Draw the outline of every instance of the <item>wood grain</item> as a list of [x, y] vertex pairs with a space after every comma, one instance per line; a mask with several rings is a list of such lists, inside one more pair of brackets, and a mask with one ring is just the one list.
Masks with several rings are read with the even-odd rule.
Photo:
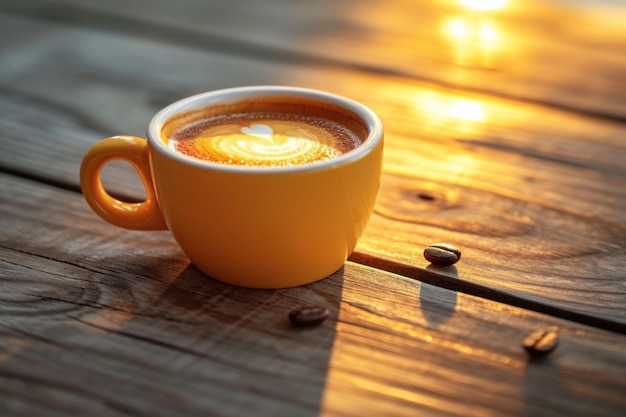
[[309, 3], [272, 0], [257, 1], [241, 7], [229, 1], [200, 2], [193, 0], [182, 0], [175, 3], [116, 0], [95, 3], [76, 0], [32, 1], [4, 0], [0, 8], [3, 12], [81, 27], [94, 28], [134, 38], [150, 39], [166, 43], [284, 63], [298, 62], [307, 65], [339, 67], [370, 73], [389, 75], [477, 92], [486, 92], [503, 97], [538, 103], [624, 121], [626, 117], [624, 74], [626, 36], [621, 28], [626, 15], [626, 6], [614, 2], [610, 8], [604, 3], [588, 2], [584, 4], [551, 0], [510, 1], [504, 9], [492, 12], [475, 12], [463, 7], [457, 0], [368, 0], [323, 0]]
[[[227, 286], [200, 274], [183, 255], [166, 232], [146, 233], [118, 230], [95, 218], [77, 193], [6, 175], [0, 175], [0, 349], [0, 414], [8, 416], [185, 416], [206, 415], [225, 416], [254, 414], [259, 416], [468, 415], [590, 415], [619, 416], [625, 406], [626, 339], [622, 336], [447, 290], [351, 263], [327, 279], [303, 287], [280, 290], [252, 290]], [[543, 361], [529, 360], [521, 345], [522, 338], [536, 327], [557, 326], [562, 341], [555, 352]], [[326, 305], [332, 316], [318, 328], [296, 330], [288, 325], [287, 311], [300, 304]]]
[[[3, 147], [11, 143], [12, 152], [0, 154], [1, 169], [77, 191], [80, 158], [91, 144], [106, 136], [120, 133], [142, 135], [149, 118], [160, 107], [183, 96], [201, 91], [240, 84], [279, 83], [326, 89], [363, 101], [380, 115], [386, 127], [386, 150], [381, 190], [375, 214], [356, 253], [362, 261], [391, 268], [396, 261], [408, 266], [407, 275], [427, 277], [421, 251], [426, 245], [439, 241], [454, 243], [464, 250], [463, 261], [452, 269], [437, 271], [437, 278], [455, 290], [474, 291], [497, 300], [514, 300], [520, 306], [536, 309], [545, 304], [569, 318], [624, 333], [626, 320], [623, 303], [626, 291], [622, 272], [626, 266], [624, 161], [626, 126], [534, 105], [398, 79], [333, 68], [281, 64], [178, 47], [5, 16], [0, 28], [12, 41], [3, 41], [5, 59], [0, 65], [0, 128]], [[131, 199], [141, 198], [142, 191], [132, 171], [116, 165], [107, 175], [110, 190]], [[45, 46], [30, 39], [45, 39]]]
[[[457, 1], [353, 0], [306, 2], [271, 0], [248, 2], [180, 2], [40, 0], [25, 2], [6, 0], [0, 3], [0, 246], [0, 416], [273, 416], [464, 415], [621, 416], [625, 408], [626, 340], [625, 286], [626, 252], [625, 123], [623, 6], [605, 13], [595, 1], [587, 11], [563, 2], [510, 2], [523, 6], [487, 16], [460, 11]], [[86, 149], [101, 138], [121, 133], [142, 136], [152, 113], [168, 103], [194, 93], [224, 87], [253, 84], [284, 84], [318, 88], [344, 94], [368, 105], [382, 117], [387, 132], [384, 172], [375, 214], [352, 260], [330, 278], [301, 288], [267, 291], [228, 287], [196, 271], [167, 232], [145, 233], [120, 230], [96, 218], [79, 195], [78, 166]], [[562, 341], [545, 360], [530, 360], [520, 345], [524, 335], [540, 327], [557, 327]], [[108, 190], [122, 198], [139, 201], [144, 193], [130, 167], [111, 163], [104, 177]], [[436, 241], [452, 242], [463, 249], [462, 261], [451, 268], [435, 268], [420, 257], [423, 246]], [[317, 329], [293, 329], [286, 314], [299, 304], [319, 304], [329, 307], [332, 316]], [[496, 43], [460, 31], [486, 32]]]

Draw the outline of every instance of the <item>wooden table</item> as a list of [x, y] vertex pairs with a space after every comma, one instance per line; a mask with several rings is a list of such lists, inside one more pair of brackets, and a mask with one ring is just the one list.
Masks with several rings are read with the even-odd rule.
[[[626, 4], [614, 1], [510, 0], [501, 10], [473, 11], [454, 0], [178, 1], [3, 0], [0, 4], [0, 410], [1, 416], [557, 416], [623, 416], [626, 408], [626, 34]], [[294, 289], [252, 290], [224, 285], [198, 273], [166, 232], [131, 232], [108, 225], [91, 212], [80, 194], [78, 170], [83, 153], [99, 139], [116, 134], [143, 135], [150, 117], [166, 104], [191, 94], [232, 86], [259, 84], [297, 85], [339, 93], [365, 103], [380, 115], [386, 128], [384, 171], [375, 213], [359, 245], [343, 269], [323, 281]], [[145, 195], [136, 175], [127, 165], [112, 163], [105, 169], [106, 189], [129, 202]], [[555, 328], [561, 337], [557, 349], [541, 361], [530, 358], [520, 344], [525, 335], [538, 328]], [[289, 326], [286, 313], [299, 304], [327, 306], [332, 314], [320, 327], [299, 329]], [[445, 241], [463, 249], [462, 261], [451, 267], [434, 267], [421, 257], [424, 246]]]

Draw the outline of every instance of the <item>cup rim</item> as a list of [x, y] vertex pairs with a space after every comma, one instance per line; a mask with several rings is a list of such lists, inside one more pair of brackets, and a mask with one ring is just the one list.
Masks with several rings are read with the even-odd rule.
[[[298, 87], [271, 85], [259, 85], [228, 88], [210, 91], [186, 97], [175, 102], [165, 107], [155, 114], [148, 125], [147, 139], [154, 149], [167, 157], [197, 168], [226, 172], [257, 175], [262, 174], [280, 174], [323, 170], [348, 164], [363, 157], [371, 152], [383, 138], [383, 128], [381, 120], [373, 111], [364, 105], [352, 99], [332, 93], [314, 89]], [[302, 97], [334, 104], [349, 109], [362, 119], [367, 127], [368, 135], [361, 145], [335, 158], [323, 161], [284, 167], [249, 167], [214, 163], [178, 153], [171, 149], [161, 140], [160, 131], [166, 121], [175, 114], [183, 111], [203, 108], [212, 104], [227, 103], [257, 97], [271, 97], [280, 96]]]

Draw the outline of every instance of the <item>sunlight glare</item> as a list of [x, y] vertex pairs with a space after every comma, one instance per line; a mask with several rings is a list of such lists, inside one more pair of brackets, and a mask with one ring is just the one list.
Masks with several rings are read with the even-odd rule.
[[445, 21], [444, 30], [449, 37], [458, 41], [469, 41], [473, 40], [481, 43], [481, 46], [494, 46], [502, 41], [502, 35], [495, 22], [490, 19], [469, 19], [459, 16], [454, 16]]
[[449, 111], [449, 115], [457, 119], [476, 122], [484, 121], [485, 117], [485, 112], [483, 106], [478, 101], [466, 99], [459, 99], [454, 101], [450, 104]]
[[444, 129], [451, 134], [459, 134], [468, 137], [479, 134], [483, 131], [485, 124], [489, 119], [488, 110], [481, 101], [473, 99], [451, 95], [447, 93], [430, 90], [423, 90], [416, 93], [413, 101], [415, 112], [426, 118], [424, 124], [432, 129]]
[[449, 35], [454, 38], [468, 38], [471, 31], [469, 25], [466, 21], [459, 17], [456, 17], [449, 20], [447, 24], [446, 30]]
[[501, 37], [498, 31], [493, 23], [487, 20], [479, 22], [477, 33], [479, 39], [484, 42], [489, 42], [494, 43], [498, 42]]
[[476, 10], [496, 10], [501, 8], [505, 6], [508, 0], [460, 0], [461, 4], [468, 8]]
[[497, 59], [499, 55], [504, 49], [507, 42], [501, 29], [495, 20], [485, 17], [467, 17], [458, 15], [448, 17], [443, 23], [443, 30], [444, 34], [452, 44], [455, 62], [461, 66], [475, 67], [494, 68], [499, 62]]

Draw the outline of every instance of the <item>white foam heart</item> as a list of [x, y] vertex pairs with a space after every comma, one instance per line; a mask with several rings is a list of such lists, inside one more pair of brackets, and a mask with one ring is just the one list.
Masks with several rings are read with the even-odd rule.
[[245, 127], [241, 128], [241, 132], [245, 134], [258, 137], [267, 140], [271, 140], [273, 134], [273, 130], [270, 126], [263, 124], [254, 124], [249, 127]]

